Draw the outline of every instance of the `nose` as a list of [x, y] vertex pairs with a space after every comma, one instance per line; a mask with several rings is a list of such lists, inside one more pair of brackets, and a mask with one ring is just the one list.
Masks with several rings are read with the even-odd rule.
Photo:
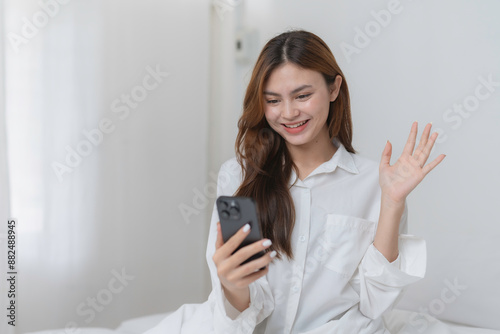
[[292, 120], [299, 116], [300, 112], [294, 105], [294, 104], [290, 102], [285, 102], [281, 111], [281, 117], [284, 119], [288, 120]]

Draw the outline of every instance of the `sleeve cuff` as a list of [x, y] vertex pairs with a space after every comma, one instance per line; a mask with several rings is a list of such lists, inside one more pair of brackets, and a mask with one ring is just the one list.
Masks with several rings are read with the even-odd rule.
[[419, 280], [425, 276], [426, 266], [426, 245], [425, 240], [411, 235], [399, 235], [399, 255], [395, 261], [389, 262], [376, 248], [373, 244], [370, 245], [362, 261], [362, 266], [364, 270], [364, 276], [368, 279], [372, 280], [384, 285], [392, 287], [403, 287]]
[[232, 320], [236, 320], [239, 318], [246, 318], [253, 315], [257, 314], [261, 307], [263, 301], [259, 301], [255, 287], [253, 283], [249, 285], [250, 293], [250, 304], [247, 309], [241, 312], [232, 305], [227, 299], [224, 294], [223, 290], [221, 289], [222, 294], [222, 298], [225, 309], [225, 313], [227, 317], [228, 317]]
[[226, 314], [231, 320], [235, 320], [242, 312], [241, 312], [234, 307], [224, 296], [223, 299], [224, 306], [225, 308]]
[[366, 316], [372, 319], [378, 318], [387, 310], [398, 301], [404, 288], [424, 277], [426, 264], [426, 246], [424, 240], [410, 235], [399, 235], [399, 255], [395, 261], [389, 262], [376, 248], [372, 243], [366, 252], [360, 264], [360, 311]]
[[222, 288], [218, 289], [217, 297], [218, 301], [215, 307], [219, 310], [215, 312], [216, 320], [218, 329], [223, 329], [223, 332], [239, 331], [242, 333], [251, 333], [257, 324], [258, 316], [263, 306], [264, 302], [261, 296], [260, 297], [254, 282], [249, 285], [250, 293], [250, 306], [242, 312], [238, 310], [229, 302], [225, 296]]

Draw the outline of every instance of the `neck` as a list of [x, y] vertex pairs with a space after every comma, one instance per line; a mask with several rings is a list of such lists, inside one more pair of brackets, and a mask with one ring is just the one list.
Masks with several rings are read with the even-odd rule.
[[300, 146], [292, 145], [287, 144], [288, 150], [293, 161], [297, 167], [299, 172], [298, 177], [302, 180], [304, 179], [321, 164], [331, 159], [337, 149], [330, 139], [326, 125], [323, 132], [322, 130], [315, 139], [308, 143]]

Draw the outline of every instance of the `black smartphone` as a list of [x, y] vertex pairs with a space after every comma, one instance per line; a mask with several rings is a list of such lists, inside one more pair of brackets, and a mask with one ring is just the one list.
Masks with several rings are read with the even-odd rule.
[[[260, 240], [262, 239], [258, 217], [258, 213], [256, 203], [252, 198], [247, 197], [221, 196], [217, 198], [216, 202], [222, 234], [224, 242], [231, 238], [238, 230], [248, 223], [251, 228], [250, 232], [240, 245], [235, 251], [245, 246]], [[265, 252], [261, 251], [248, 259], [241, 264], [247, 263], [262, 256], [266, 253]]]

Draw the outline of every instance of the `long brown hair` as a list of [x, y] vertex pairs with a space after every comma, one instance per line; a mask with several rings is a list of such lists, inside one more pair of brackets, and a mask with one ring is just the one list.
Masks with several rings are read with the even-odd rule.
[[322, 74], [327, 85], [332, 84], [338, 74], [342, 77], [340, 92], [335, 101], [331, 102], [327, 122], [330, 139], [337, 138], [349, 152], [356, 153], [351, 144], [352, 138], [352, 125], [348, 87], [344, 76], [327, 44], [315, 34], [302, 30], [285, 32], [273, 38], [265, 45], [256, 62], [244, 99], [243, 113], [238, 123], [239, 131], [235, 145], [237, 159], [242, 168], [243, 180], [235, 195], [252, 197], [257, 203], [259, 218], [263, 236], [272, 240], [273, 244], [271, 248], [277, 251], [279, 258], [283, 252], [289, 259], [293, 258], [291, 243], [291, 236], [295, 221], [295, 210], [289, 187], [292, 169], [298, 174], [297, 168], [290, 156], [284, 139], [270, 127], [265, 117], [263, 92], [265, 85], [273, 70], [284, 63], [292, 63], [306, 69], [314, 70]]

